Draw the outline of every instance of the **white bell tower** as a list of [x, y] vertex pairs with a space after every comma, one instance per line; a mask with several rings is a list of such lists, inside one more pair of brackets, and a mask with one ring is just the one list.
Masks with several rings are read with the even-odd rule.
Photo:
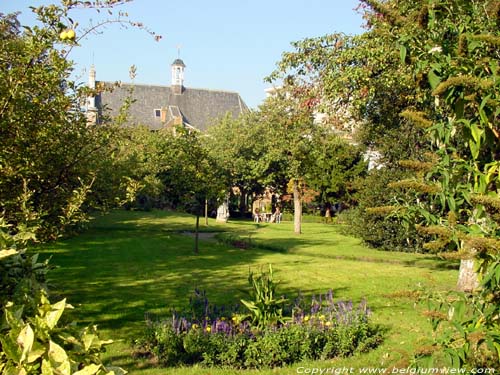
[[[91, 124], [97, 123], [97, 113], [98, 111], [96, 107], [95, 92], [87, 97], [87, 122]], [[96, 73], [95, 66], [91, 65], [89, 72], [88, 87], [93, 90], [97, 89], [96, 88]]]
[[171, 78], [172, 90], [174, 94], [178, 94], [179, 95], [183, 93], [184, 73], [185, 65], [183, 61], [179, 58], [178, 58], [172, 63], [171, 68]]

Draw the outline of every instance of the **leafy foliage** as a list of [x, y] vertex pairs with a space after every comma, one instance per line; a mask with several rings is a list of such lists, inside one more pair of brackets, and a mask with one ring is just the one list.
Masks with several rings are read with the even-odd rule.
[[256, 276], [250, 271], [248, 280], [251, 287], [251, 293], [250, 291], [251, 300], [241, 300], [242, 304], [247, 308], [250, 314], [252, 324], [260, 328], [273, 324], [284, 322], [283, 313], [284, 304], [288, 301], [283, 297], [279, 297], [276, 295], [277, 283], [274, 282], [272, 265], [269, 265], [269, 273], [262, 273]]
[[322, 135], [316, 138], [315, 145], [312, 151], [313, 155], [314, 161], [307, 175], [311, 186], [319, 192], [319, 202], [324, 204], [327, 203], [333, 203], [341, 201], [347, 204], [352, 203], [355, 199], [354, 195], [357, 188], [355, 184], [356, 179], [364, 175], [367, 171], [367, 166], [360, 148], [345, 141], [337, 135], [327, 131], [323, 130]]
[[[371, 10], [367, 15], [373, 22], [374, 27], [388, 31], [397, 39], [403, 65], [412, 69], [411, 73], [417, 82], [426, 81], [417, 88], [419, 103], [427, 103], [422, 112], [410, 107], [401, 115], [426, 131], [427, 139], [435, 154], [420, 160], [413, 160], [405, 164], [416, 172], [413, 179], [396, 183], [405, 190], [414, 192], [415, 196], [401, 203], [413, 209], [413, 221], [423, 224], [416, 229], [435, 239], [425, 247], [437, 251], [458, 250], [461, 258], [475, 258], [481, 284], [478, 291], [471, 295], [459, 294], [457, 299], [440, 301], [437, 308], [448, 308], [447, 316], [434, 311], [434, 327], [449, 323], [450, 331], [439, 331], [437, 349], [446, 353], [450, 364], [482, 367], [498, 362], [498, 320], [496, 291], [498, 287], [498, 247], [499, 223], [495, 208], [498, 204], [498, 76], [498, 12], [500, 5], [499, 1], [473, 2], [457, 0], [438, 0], [409, 4], [383, 3], [368, 0]], [[465, 288], [473, 292], [474, 286], [470, 282]]]
[[125, 374], [120, 368], [105, 368], [100, 359], [100, 354], [111, 341], [101, 341], [98, 336], [96, 326], [79, 329], [73, 324], [59, 324], [65, 308], [71, 308], [64, 299], [52, 305], [48, 298], [48, 292], [45, 282], [46, 274], [49, 269], [47, 260], [42, 263], [38, 262], [38, 255], [29, 255], [26, 251], [26, 242], [34, 239], [34, 234], [26, 228], [19, 228], [15, 235], [9, 234], [9, 227], [1, 217], [0, 222], [0, 304], [1, 308], [0, 319], [0, 373], [5, 374], [43, 374], [50, 373], [90, 375], [97, 374]]
[[[81, 108], [88, 96], [96, 94], [92, 89], [77, 84], [70, 78], [74, 64], [68, 57], [73, 48], [78, 47], [78, 41], [89, 34], [95, 33], [104, 25], [112, 23], [143, 29], [157, 40], [161, 37], [146, 29], [144, 25], [130, 20], [125, 14], [113, 15], [115, 7], [130, 0], [106, 0], [102, 1], [62, 1], [60, 5], [49, 4], [31, 8], [38, 21], [37, 25], [21, 25], [16, 14], [0, 14], [0, 143], [0, 194], [2, 198], [0, 210], [8, 223], [16, 226], [37, 224], [37, 235], [40, 240], [54, 239], [72, 229], [84, 225], [90, 210], [111, 207], [123, 200], [121, 189], [126, 182], [121, 173], [127, 171], [115, 158], [116, 149], [122, 141], [123, 132], [111, 123], [95, 127]], [[73, 20], [71, 12], [96, 10], [98, 20], [86, 28]], [[105, 19], [99, 13], [102, 8], [107, 10]]]
[[[259, 122], [258, 113], [254, 111], [242, 114], [237, 120], [227, 116], [221, 119], [207, 130], [208, 137], [205, 140], [209, 152], [212, 158], [218, 160], [218, 164], [225, 169], [232, 185], [238, 187], [243, 194], [260, 194], [264, 192], [264, 187], [272, 181], [268, 180], [273, 174], [272, 165], [267, 165], [268, 161], [265, 157], [267, 149], [265, 136], [263, 135], [259, 126]], [[273, 187], [276, 181], [273, 181]]]
[[102, 341], [98, 338], [95, 326], [78, 330], [74, 326], [58, 327], [58, 323], [65, 309], [69, 306], [64, 299], [52, 305], [43, 293], [42, 293], [35, 315], [26, 317], [23, 312], [23, 306], [18, 306], [8, 302], [3, 311], [4, 322], [1, 329], [2, 333], [0, 337], [1, 350], [0, 355], [0, 371], [5, 374], [41, 374], [50, 373], [87, 375], [100, 374], [124, 374], [125, 372], [118, 368], [105, 368], [100, 361], [100, 354], [104, 349], [104, 345], [109, 344], [113, 341]]
[[414, 364], [421, 367], [432, 367], [436, 364], [436, 360], [433, 356], [434, 352], [443, 351], [447, 364], [457, 368], [464, 368], [476, 372], [480, 369], [493, 369], [497, 367], [500, 360], [500, 303], [500, 274], [499, 261], [490, 264], [481, 282], [481, 288], [478, 294], [470, 296], [456, 292], [433, 295], [426, 300], [428, 310], [426, 311], [436, 335], [437, 339], [430, 347], [420, 348], [415, 355]]
[[215, 200], [224, 197], [228, 188], [227, 178], [215, 159], [210, 156], [203, 142], [201, 134], [189, 131], [183, 128], [177, 128], [174, 133], [167, 131], [160, 135], [163, 139], [159, 149], [163, 159], [158, 175], [164, 186], [163, 195], [171, 201], [171, 206], [185, 209], [189, 212], [199, 215], [206, 199]]
[[[409, 170], [409, 174], [391, 182], [389, 187], [396, 190], [388, 198], [360, 213], [364, 223], [371, 222], [366, 215], [377, 217], [380, 225], [366, 228], [368, 232], [376, 233], [377, 245], [383, 245], [384, 235], [395, 240], [407, 236], [408, 245], [434, 252], [458, 251], [457, 257], [474, 257], [482, 282], [479, 291], [471, 296], [462, 295], [455, 308], [466, 302], [472, 308], [466, 313], [451, 314], [450, 320], [453, 330], [441, 337], [440, 348], [449, 353], [453, 364], [480, 364], [485, 344], [491, 353], [497, 344], [498, 323], [495, 318], [495, 309], [487, 301], [496, 301], [495, 283], [498, 272], [499, 221], [498, 216], [498, 178], [499, 130], [498, 81], [499, 8], [498, 0], [476, 1], [455, 0], [395, 1], [362, 0], [361, 7], [368, 31], [360, 36], [350, 37], [338, 34], [296, 42], [296, 52], [285, 53], [278, 69], [270, 78], [285, 77], [292, 84], [306, 89], [306, 98], [312, 94], [323, 103], [323, 110], [339, 114], [344, 107], [360, 124], [359, 140], [381, 152], [383, 163], [391, 170]], [[392, 231], [396, 222], [402, 223], [403, 230]], [[483, 330], [478, 336], [474, 332], [473, 327]]]

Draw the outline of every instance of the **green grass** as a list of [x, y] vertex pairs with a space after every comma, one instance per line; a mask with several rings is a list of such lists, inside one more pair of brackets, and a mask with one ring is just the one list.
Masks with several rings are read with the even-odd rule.
[[[232, 246], [228, 242], [209, 239], [200, 240], [200, 255], [193, 254], [194, 239], [182, 232], [193, 230], [194, 220], [192, 216], [163, 211], [141, 212], [115, 211], [105, 216], [98, 217], [87, 231], [76, 237], [41, 246], [37, 250], [48, 256], [52, 256], [51, 264], [58, 267], [49, 273], [49, 281], [54, 291], [66, 297], [77, 308], [69, 314], [83, 324], [93, 323], [99, 325], [102, 336], [116, 340], [104, 357], [107, 363], [124, 367], [132, 374], [254, 374], [295, 374], [298, 366], [327, 368], [354, 367], [385, 367], [406, 356], [430, 334], [430, 326], [407, 293], [422, 287], [434, 290], [446, 290], [454, 287], [458, 273], [456, 263], [443, 261], [425, 255], [377, 251], [363, 246], [359, 240], [341, 235], [337, 226], [318, 223], [304, 223], [302, 235], [293, 235], [292, 223], [272, 224], [255, 224], [249, 221], [236, 221], [223, 225], [210, 220], [208, 227], [201, 226], [203, 231], [222, 232], [214, 234], [220, 238], [237, 237], [252, 245], [248, 250]], [[233, 370], [190, 368], [162, 369], [154, 368], [146, 361], [133, 360], [129, 343], [143, 331], [145, 312], [167, 317], [171, 306], [179, 309], [187, 306], [189, 296], [195, 288], [206, 290], [210, 301], [219, 304], [235, 303], [245, 296], [249, 268], [257, 271], [269, 263], [273, 265], [281, 292], [293, 298], [299, 291], [308, 296], [332, 289], [337, 298], [359, 301], [364, 297], [373, 311], [372, 321], [385, 329], [385, 342], [374, 351], [350, 358], [330, 361], [305, 363], [282, 369], [238, 372]]]

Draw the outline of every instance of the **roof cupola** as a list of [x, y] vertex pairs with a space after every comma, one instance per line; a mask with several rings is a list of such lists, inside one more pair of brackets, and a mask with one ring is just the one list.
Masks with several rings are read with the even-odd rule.
[[174, 94], [182, 94], [183, 90], [184, 76], [184, 70], [186, 66], [183, 61], [179, 58], [178, 58], [172, 63], [171, 67], [171, 71], [172, 77], [171, 76], [172, 86], [172, 90]]

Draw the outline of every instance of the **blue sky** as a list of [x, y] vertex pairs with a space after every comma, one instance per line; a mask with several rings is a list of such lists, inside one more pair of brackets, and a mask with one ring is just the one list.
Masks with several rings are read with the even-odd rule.
[[[76, 74], [85, 77], [90, 65], [94, 62], [98, 80], [114, 81], [119, 80], [126, 82], [130, 81], [128, 72], [131, 65], [137, 65], [136, 83], [170, 85], [170, 65], [178, 56], [177, 46], [181, 45], [180, 56], [186, 64], [185, 87], [217, 89], [239, 92], [245, 102], [251, 107], [256, 108], [265, 97], [264, 89], [270, 86], [262, 80], [273, 71], [283, 52], [292, 50], [290, 43], [308, 37], [319, 36], [334, 32], [343, 32], [347, 34], [356, 34], [362, 31], [362, 18], [355, 10], [359, 0], [175, 0], [136, 0], [115, 9], [128, 13], [132, 20], [144, 23], [148, 28], [163, 36], [160, 42], [155, 42], [153, 38], [143, 31], [135, 29], [124, 29], [116, 25], [109, 26], [99, 35], [93, 35], [80, 42], [81, 46], [71, 51], [70, 58], [76, 62]], [[18, 10], [24, 12], [21, 19], [26, 25], [34, 22], [27, 6], [50, 2], [43, 0], [0, 0], [0, 12], [6, 13]], [[91, 9], [72, 15], [80, 24], [79, 28], [87, 26], [90, 18], [95, 22], [104, 17]]]

